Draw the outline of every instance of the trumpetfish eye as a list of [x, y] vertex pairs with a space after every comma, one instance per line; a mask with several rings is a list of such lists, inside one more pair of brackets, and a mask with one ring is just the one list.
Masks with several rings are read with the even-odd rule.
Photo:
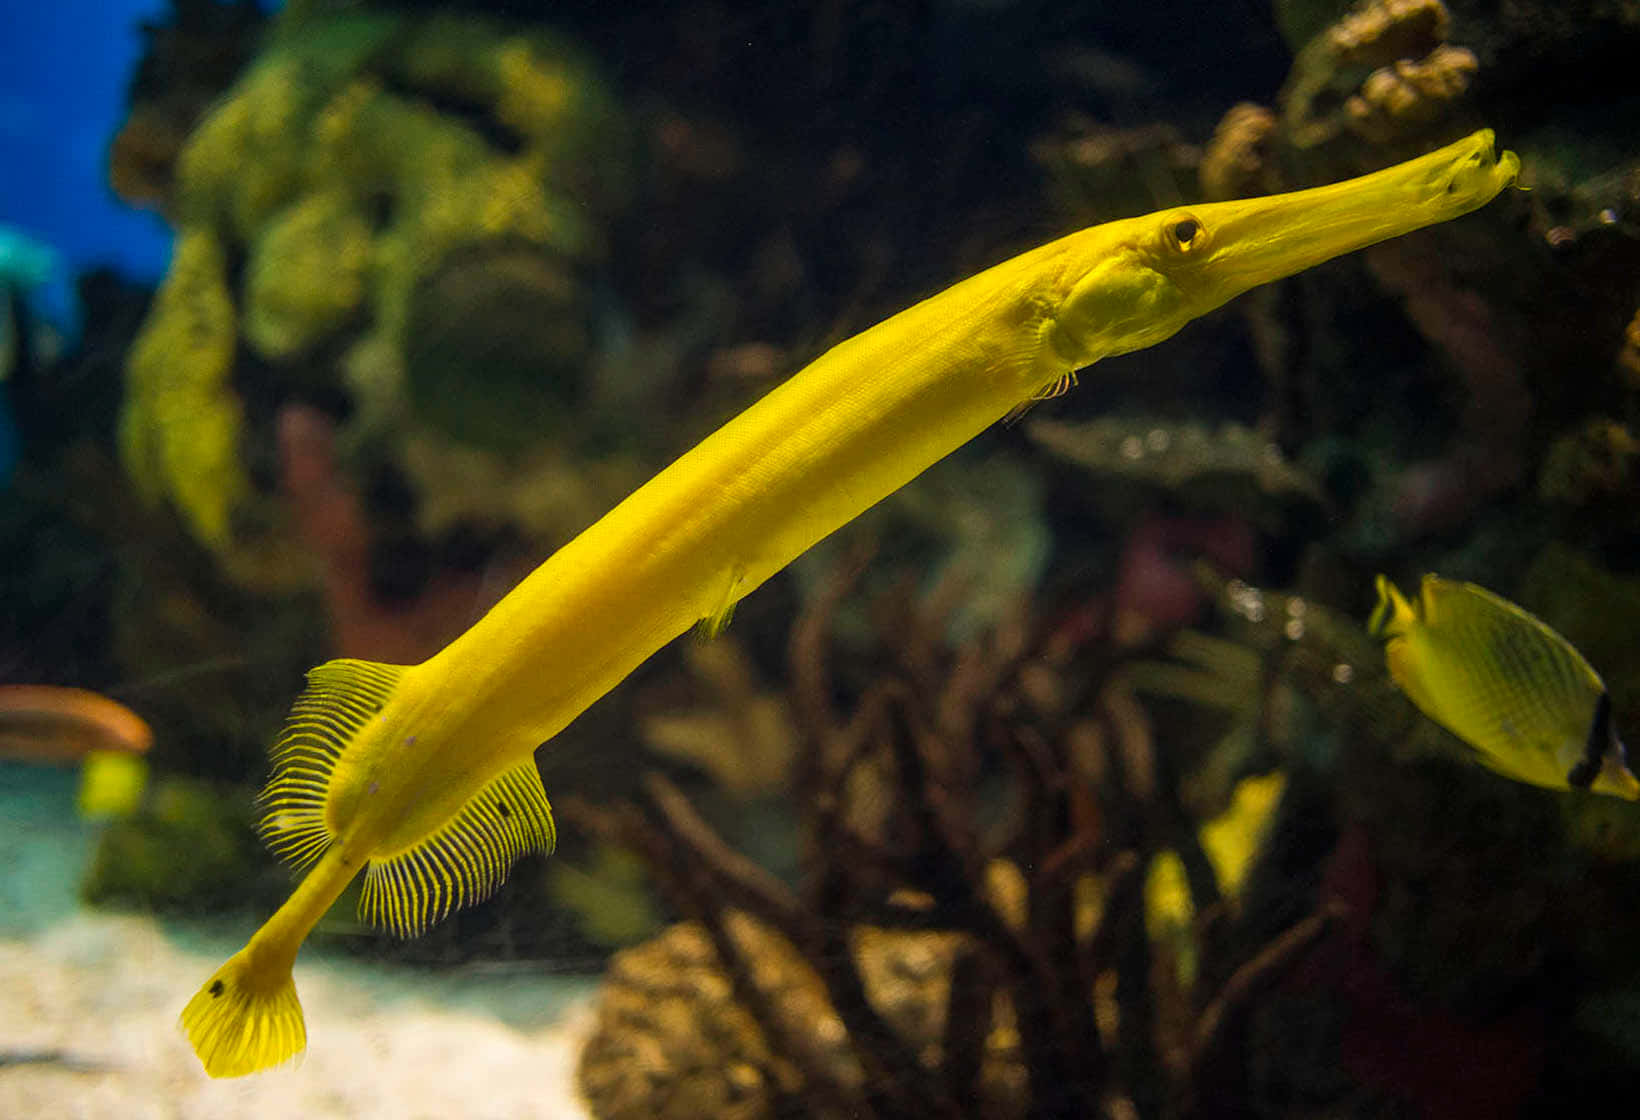
[[1176, 211], [1170, 214], [1159, 215], [1160, 221], [1154, 235], [1160, 243], [1158, 251], [1166, 257], [1199, 257], [1208, 249], [1211, 238], [1209, 229], [1198, 216], [1188, 211]]

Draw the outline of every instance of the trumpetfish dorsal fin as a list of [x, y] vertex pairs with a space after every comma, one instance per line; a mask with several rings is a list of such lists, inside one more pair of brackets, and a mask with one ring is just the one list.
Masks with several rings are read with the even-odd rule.
[[300, 871], [317, 861], [335, 839], [325, 818], [325, 803], [338, 760], [369, 720], [388, 705], [405, 667], [355, 659], [339, 659], [323, 663], [307, 672], [307, 686], [297, 699], [283, 729], [271, 749], [275, 772], [260, 797], [264, 812], [258, 829], [269, 848]]
[[481, 788], [452, 818], [421, 841], [393, 855], [370, 859], [359, 905], [360, 919], [404, 937], [413, 937], [454, 911], [488, 897], [502, 884], [513, 861], [532, 850], [551, 854], [556, 838], [553, 816], [531, 755]]

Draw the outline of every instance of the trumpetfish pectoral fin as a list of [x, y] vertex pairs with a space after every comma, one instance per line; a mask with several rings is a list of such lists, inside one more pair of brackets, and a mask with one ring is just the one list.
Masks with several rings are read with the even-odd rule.
[[360, 918], [402, 937], [414, 937], [455, 910], [484, 899], [501, 886], [514, 860], [531, 851], [552, 852], [556, 838], [552, 813], [532, 757], [528, 757], [481, 788], [448, 822], [419, 842], [390, 856], [370, 859], [359, 905]]
[[722, 590], [710, 614], [703, 616], [696, 625], [696, 633], [698, 637], [709, 640], [718, 637], [730, 624], [745, 581], [745, 568], [737, 566], [725, 575]]

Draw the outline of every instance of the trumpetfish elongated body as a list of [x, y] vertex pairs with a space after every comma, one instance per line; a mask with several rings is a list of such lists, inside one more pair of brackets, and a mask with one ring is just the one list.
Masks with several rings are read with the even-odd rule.
[[182, 1024], [210, 1076], [239, 1076], [284, 1061], [304, 1049], [307, 1035], [291, 972], [301, 941], [350, 881], [363, 870], [362, 917], [407, 936], [497, 888], [516, 856], [554, 843], [551, 815], [532, 753], [666, 642], [701, 622], [716, 629], [738, 601], [819, 540], [1018, 407], [1070, 385], [1074, 372], [1103, 358], [1152, 345], [1243, 291], [1372, 243], [1475, 210], [1516, 179], [1514, 153], [1494, 154], [1492, 132], [1482, 131], [1417, 159], [1353, 180], [1290, 194], [1180, 208], [1085, 229], [998, 264], [833, 347], [697, 445], [543, 563], [464, 634], [419, 666], [336, 660], [315, 668], [276, 745], [263, 829], [271, 845], [307, 873], [291, 897], [186, 1006]]

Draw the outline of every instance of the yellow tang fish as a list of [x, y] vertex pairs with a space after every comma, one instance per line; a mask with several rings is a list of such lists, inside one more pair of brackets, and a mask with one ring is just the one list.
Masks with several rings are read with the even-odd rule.
[[210, 1076], [244, 1075], [295, 1056], [307, 1039], [291, 971], [302, 940], [352, 879], [363, 871], [362, 918], [408, 936], [496, 889], [517, 855], [553, 846], [553, 823], [532, 753], [665, 643], [698, 624], [709, 634], [722, 626], [737, 602], [818, 541], [1023, 404], [1068, 389], [1074, 372], [1103, 358], [1152, 345], [1243, 291], [1372, 243], [1470, 212], [1514, 182], [1520, 165], [1513, 153], [1495, 154], [1491, 131], [1482, 131], [1419, 158], [1349, 181], [1286, 195], [1180, 208], [1091, 227], [996, 265], [835, 346], [697, 445], [542, 564], [463, 635], [421, 665], [399, 666], [344, 660], [316, 667], [274, 749], [275, 771], [265, 794], [264, 834], [307, 875], [288, 900], [182, 1011], [182, 1025]]
[[1410, 603], [1384, 575], [1377, 578], [1378, 603], [1368, 623], [1371, 633], [1387, 639], [1386, 658], [1391, 676], [1422, 712], [1474, 748], [1484, 766], [1515, 780], [1556, 790], [1583, 789], [1640, 801], [1640, 783], [1627, 767], [1625, 751], [1612, 723], [1610, 697], [1599, 675], [1565, 638], [1522, 608], [1472, 583], [1447, 580], [1431, 574], [1424, 577], [1416, 604]]

